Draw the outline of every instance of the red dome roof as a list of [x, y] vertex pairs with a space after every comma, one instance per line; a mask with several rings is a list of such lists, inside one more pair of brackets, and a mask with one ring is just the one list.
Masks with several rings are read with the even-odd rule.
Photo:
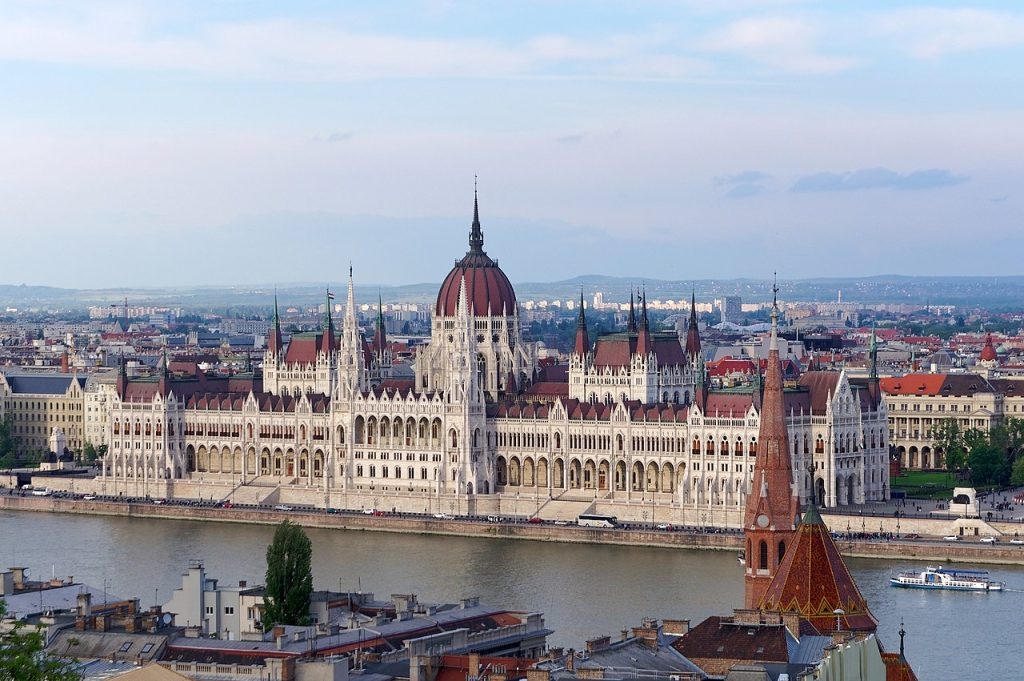
[[986, 336], [986, 342], [980, 354], [980, 359], [983, 361], [995, 361], [998, 359], [996, 350], [993, 345], [991, 333]]
[[440, 288], [434, 313], [439, 316], [456, 316], [460, 290], [464, 278], [470, 314], [495, 316], [513, 314], [516, 308], [516, 300], [514, 291], [510, 282], [495, 260], [491, 259], [483, 250], [483, 238], [480, 226], [477, 203], [475, 198], [474, 203], [474, 218], [469, 238], [469, 250], [463, 258], [457, 261]]

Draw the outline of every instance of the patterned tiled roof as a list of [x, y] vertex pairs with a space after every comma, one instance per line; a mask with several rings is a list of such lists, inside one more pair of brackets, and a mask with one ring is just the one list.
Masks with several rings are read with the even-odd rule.
[[874, 632], [877, 628], [877, 623], [844, 562], [816, 508], [812, 505], [806, 512], [772, 582], [762, 598], [760, 609], [787, 612], [796, 612], [811, 622], [822, 633], [833, 633], [836, 629], [836, 609], [844, 611], [838, 616], [841, 631]]
[[883, 652], [881, 655], [886, 668], [886, 676], [885, 681], [918, 681], [918, 678], [905, 658], [899, 653], [887, 653]]

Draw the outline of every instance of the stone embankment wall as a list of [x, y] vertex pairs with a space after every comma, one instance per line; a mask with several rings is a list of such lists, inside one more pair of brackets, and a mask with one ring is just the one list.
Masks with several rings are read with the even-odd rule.
[[[630, 530], [585, 528], [569, 525], [517, 523], [500, 523], [386, 515], [378, 516], [362, 514], [267, 510], [261, 509], [128, 503], [32, 496], [0, 495], [0, 509], [221, 522], [275, 524], [286, 518], [305, 527], [332, 529], [467, 536], [575, 543], [596, 543], [645, 546], [663, 546], [692, 549], [738, 551], [744, 546], [742, 536], [736, 533], [700, 533], [639, 529]], [[984, 563], [1024, 564], [1024, 546], [1004, 544], [988, 545], [974, 541], [908, 540], [840, 540], [835, 543], [846, 556]], [[921, 519], [920, 523], [949, 523], [945, 521]], [[886, 521], [875, 517], [870, 519], [875, 523]]]

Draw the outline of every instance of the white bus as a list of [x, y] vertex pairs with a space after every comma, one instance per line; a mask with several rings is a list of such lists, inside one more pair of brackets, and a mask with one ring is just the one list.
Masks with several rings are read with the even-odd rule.
[[578, 516], [577, 524], [582, 527], [590, 527], [613, 528], [617, 526], [617, 519], [615, 516], [599, 514], [582, 514]]

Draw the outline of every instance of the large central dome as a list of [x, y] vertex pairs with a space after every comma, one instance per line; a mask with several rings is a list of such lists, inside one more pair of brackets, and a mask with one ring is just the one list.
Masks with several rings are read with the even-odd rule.
[[483, 237], [479, 220], [478, 201], [474, 195], [474, 217], [469, 238], [469, 249], [463, 258], [457, 261], [440, 288], [434, 314], [443, 317], [454, 317], [457, 312], [461, 283], [465, 279], [467, 298], [470, 313], [479, 316], [513, 315], [517, 304], [511, 283], [495, 261], [490, 258], [483, 249]]

